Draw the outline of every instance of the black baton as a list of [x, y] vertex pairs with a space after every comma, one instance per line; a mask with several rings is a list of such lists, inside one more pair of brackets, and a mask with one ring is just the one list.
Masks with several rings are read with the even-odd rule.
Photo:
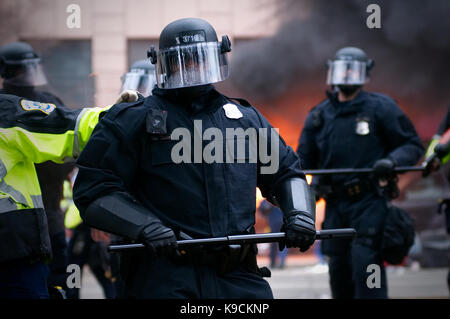
[[[280, 232], [278, 233], [248, 234], [249, 235], [235, 235], [220, 237], [197, 239], [179, 240], [177, 243], [178, 248], [183, 248], [195, 246], [206, 245], [212, 246], [226, 244], [231, 245], [256, 243], [264, 243], [279, 242], [285, 240], [285, 232]], [[316, 240], [339, 238], [353, 238], [356, 234], [356, 230], [352, 228], [346, 228], [342, 229], [333, 229], [316, 231]], [[109, 252], [121, 252], [130, 250], [141, 249], [145, 247], [142, 243], [137, 243], [135, 244], [111, 245], [107, 248]]]
[[[309, 170], [305, 170], [302, 172], [306, 175], [310, 175], [317, 176], [322, 175], [349, 174], [369, 174], [374, 173], [374, 168], [341, 168], [339, 169], [325, 169]], [[414, 171], [422, 172], [425, 168], [422, 166], [405, 166], [401, 167], [393, 168], [393, 172], [398, 173], [402, 173]]]

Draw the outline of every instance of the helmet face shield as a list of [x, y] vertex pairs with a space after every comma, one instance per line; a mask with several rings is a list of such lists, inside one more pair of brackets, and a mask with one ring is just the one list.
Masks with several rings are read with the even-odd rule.
[[327, 84], [332, 85], [362, 85], [366, 83], [368, 79], [366, 76], [367, 64], [366, 62], [358, 61], [335, 60], [329, 63], [329, 66], [327, 80]]
[[131, 71], [125, 74], [122, 78], [122, 83], [121, 92], [128, 90], [132, 90], [137, 91], [145, 97], [150, 96], [156, 82], [155, 74], [149, 73], [142, 69], [131, 69]]
[[222, 53], [220, 42], [203, 42], [193, 44], [173, 47], [167, 49], [159, 50], [157, 58], [156, 69], [157, 83], [159, 88], [167, 89], [188, 87], [208, 84], [223, 81], [229, 76], [228, 63], [226, 53]]
[[14, 76], [8, 78], [3, 81], [12, 85], [19, 86], [41, 86], [47, 84], [47, 80], [41, 64], [39, 58], [30, 59], [24, 60], [19, 63], [14, 63], [8, 64], [8, 67], [12, 67], [15, 69]]

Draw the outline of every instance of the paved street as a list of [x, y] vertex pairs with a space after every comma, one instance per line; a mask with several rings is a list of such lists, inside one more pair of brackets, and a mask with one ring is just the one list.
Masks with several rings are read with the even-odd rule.
[[[328, 282], [327, 266], [309, 266], [307, 267], [299, 267], [289, 268], [285, 270], [276, 270], [272, 271], [272, 277], [268, 280], [272, 287], [275, 298], [289, 299], [306, 298], [331, 298]], [[446, 283], [447, 273], [448, 269], [432, 269], [412, 270], [403, 268], [392, 267], [388, 269], [389, 298], [449, 298], [449, 291]]]
[[[272, 277], [268, 279], [272, 287], [275, 298], [289, 299], [308, 298], [331, 298], [328, 283], [327, 265], [311, 265], [311, 260], [300, 259], [293, 257], [288, 257], [286, 268], [282, 269], [272, 269]], [[387, 270], [389, 286], [389, 294], [390, 298], [449, 298], [449, 292], [446, 281], [448, 268], [422, 269], [417, 269], [401, 267], [389, 267]], [[94, 299], [103, 298], [102, 292], [96, 281], [88, 268], [85, 268], [82, 284], [81, 295], [82, 299]], [[268, 260], [265, 258], [260, 258], [259, 262], [260, 266], [267, 265]]]

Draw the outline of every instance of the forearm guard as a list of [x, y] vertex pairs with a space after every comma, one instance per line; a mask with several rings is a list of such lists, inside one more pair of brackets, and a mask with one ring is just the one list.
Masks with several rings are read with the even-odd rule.
[[98, 199], [91, 203], [84, 214], [84, 221], [91, 226], [107, 232], [129, 238], [136, 241], [145, 227], [154, 224], [162, 224], [160, 220], [148, 210], [126, 193], [121, 192], [117, 192]]
[[314, 224], [315, 220], [315, 198], [309, 186], [305, 180], [300, 178], [290, 178], [281, 183], [275, 192], [275, 199], [276, 203], [282, 211], [285, 218], [298, 214], [302, 215], [302, 218], [310, 218]]

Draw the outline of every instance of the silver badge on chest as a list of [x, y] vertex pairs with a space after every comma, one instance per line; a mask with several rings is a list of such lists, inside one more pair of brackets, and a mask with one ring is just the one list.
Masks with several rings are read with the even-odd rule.
[[368, 135], [370, 132], [369, 120], [367, 119], [357, 119], [356, 128], [356, 134], [361, 136]]
[[230, 119], [239, 119], [243, 117], [243, 115], [242, 113], [235, 104], [228, 103], [222, 106], [225, 112], [226, 117]]

